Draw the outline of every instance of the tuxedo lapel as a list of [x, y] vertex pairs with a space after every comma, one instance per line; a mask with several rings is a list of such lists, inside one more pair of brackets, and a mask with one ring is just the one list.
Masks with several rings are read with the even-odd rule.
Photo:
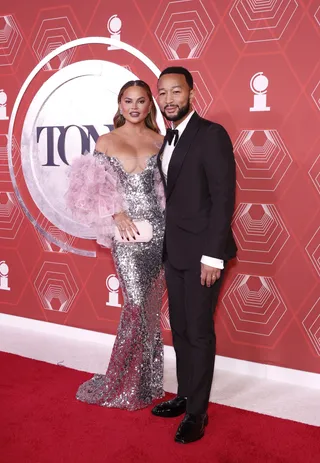
[[168, 200], [173, 190], [180, 172], [182, 166], [191, 144], [198, 131], [200, 127], [199, 120], [200, 122], [200, 118], [197, 113], [194, 113], [182, 134], [172, 154], [168, 169], [167, 182], [167, 188], [166, 195]]
[[159, 169], [162, 180], [165, 190], [166, 192], [167, 187], [165, 177], [162, 168], [162, 155], [167, 141], [165, 136], [163, 143], [157, 156], [157, 161], [158, 169]]

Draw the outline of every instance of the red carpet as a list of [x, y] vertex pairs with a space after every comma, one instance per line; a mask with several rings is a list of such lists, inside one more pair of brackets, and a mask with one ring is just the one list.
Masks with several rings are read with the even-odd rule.
[[136, 412], [129, 412], [87, 405], [76, 401], [74, 397], [78, 385], [90, 376], [84, 373], [0, 352], [0, 463], [65, 463], [128, 463], [270, 463], [320, 463], [320, 428], [258, 414], [220, 405], [211, 404], [209, 410], [210, 421], [205, 437], [201, 441], [184, 446], [173, 442], [173, 437], [180, 419], [162, 420], [151, 415], [150, 408]]

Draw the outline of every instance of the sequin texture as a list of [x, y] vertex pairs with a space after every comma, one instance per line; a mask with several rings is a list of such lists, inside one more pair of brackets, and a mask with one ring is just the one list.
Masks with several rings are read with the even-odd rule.
[[95, 152], [95, 157], [102, 163], [110, 163], [117, 174], [123, 191], [128, 215], [134, 220], [147, 220], [153, 225], [153, 236], [151, 241], [147, 243], [118, 243], [113, 239], [111, 249], [124, 300], [116, 338], [106, 375], [94, 375], [93, 378], [81, 385], [76, 396], [81, 401], [106, 407], [136, 410], [148, 406], [154, 399], [163, 397], [163, 345], [160, 327], [160, 314], [162, 297], [164, 289], [164, 277], [162, 265], [162, 255], [164, 231], [164, 217], [155, 189], [156, 154], [149, 159], [145, 168], [141, 173], [130, 174], [125, 171], [120, 161], [116, 158], [110, 158], [101, 153]]

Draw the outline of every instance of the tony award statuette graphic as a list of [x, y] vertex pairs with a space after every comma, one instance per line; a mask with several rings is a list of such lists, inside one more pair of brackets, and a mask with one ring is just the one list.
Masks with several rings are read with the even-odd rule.
[[10, 289], [8, 285], [8, 278], [9, 268], [5, 261], [1, 261], [0, 264], [0, 290], [3, 290], [10, 291]]
[[[110, 34], [110, 38], [113, 39], [121, 41], [120, 40], [120, 34], [122, 25], [122, 21], [121, 20], [117, 15], [114, 15], [109, 18], [107, 25], [107, 28]], [[115, 46], [111, 45], [110, 45], [109, 47], [108, 45], [108, 50], [117, 50], [120, 49]]]
[[267, 107], [267, 89], [269, 82], [267, 77], [263, 75], [263, 72], [258, 72], [251, 78], [250, 83], [250, 87], [254, 95], [254, 102], [253, 107], [250, 108], [250, 112], [257, 112], [270, 111], [270, 107]]
[[121, 307], [121, 305], [119, 302], [119, 296], [118, 292], [119, 288], [119, 281], [115, 274], [110, 274], [106, 280], [106, 286], [109, 292], [109, 299], [106, 303], [107, 306], [117, 307]]
[[6, 109], [7, 95], [2, 88], [1, 90], [0, 88], [0, 120], [7, 120], [10, 118], [7, 116]]

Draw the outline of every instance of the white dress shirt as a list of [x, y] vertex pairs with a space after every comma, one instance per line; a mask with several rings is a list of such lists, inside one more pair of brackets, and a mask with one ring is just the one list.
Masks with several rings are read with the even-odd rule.
[[[173, 152], [175, 148], [173, 140], [170, 146], [167, 142], [163, 151], [162, 160], [162, 168], [165, 179], [167, 182], [167, 177], [169, 165]], [[223, 260], [203, 255], [201, 259], [201, 263], [213, 267], [220, 269], [224, 269], [224, 264]], [[179, 133], [179, 137], [178, 144], [182, 134], [191, 118], [195, 111], [193, 111], [175, 128]]]

